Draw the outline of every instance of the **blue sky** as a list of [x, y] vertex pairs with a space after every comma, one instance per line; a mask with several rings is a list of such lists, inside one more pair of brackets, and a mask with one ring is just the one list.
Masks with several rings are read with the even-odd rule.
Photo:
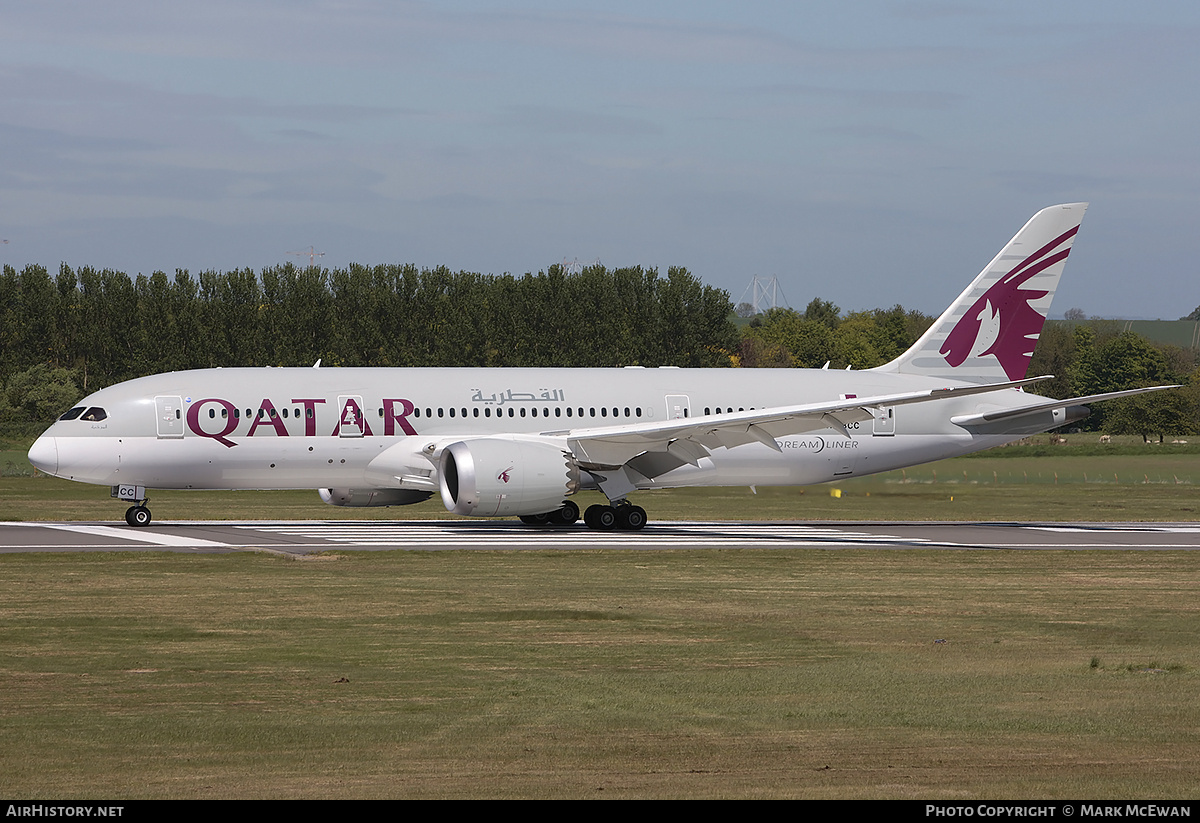
[[1059, 202], [1092, 202], [1053, 309], [1108, 316], [1177, 318], [1200, 304], [1200, 231], [1200, 5], [1177, 2], [940, 2], [820, 4], [785, 2], [246, 2], [0, 2], [0, 237], [0, 263], [109, 267], [134, 272], [260, 267], [303, 259], [286, 253], [314, 246], [326, 266], [394, 262], [496, 273], [538, 271], [565, 259], [609, 265], [684, 266], [738, 300], [753, 276], [776, 277], [793, 306], [821, 296], [848, 310], [894, 305], [939, 313], [1035, 210]]

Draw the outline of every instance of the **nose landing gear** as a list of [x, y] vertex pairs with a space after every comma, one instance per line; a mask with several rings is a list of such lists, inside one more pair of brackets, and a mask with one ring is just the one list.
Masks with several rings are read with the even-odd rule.
[[130, 507], [125, 514], [125, 519], [128, 525], [135, 527], [143, 527], [148, 526], [151, 522], [151, 511], [144, 505], [136, 505]]
[[148, 500], [145, 486], [127, 485], [111, 486], [111, 494], [112, 498], [134, 503], [125, 513], [125, 520], [130, 527], [145, 527], [151, 524], [151, 513], [147, 506]]

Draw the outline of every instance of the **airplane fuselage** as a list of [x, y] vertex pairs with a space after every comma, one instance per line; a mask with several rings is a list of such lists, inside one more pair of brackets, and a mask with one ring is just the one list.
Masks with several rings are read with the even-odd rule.
[[[96, 392], [76, 405], [84, 411], [75, 419], [57, 421], [30, 452], [51, 475], [102, 485], [130, 484], [163, 489], [436, 488], [428, 479], [430, 444], [503, 434], [555, 437], [570, 430], [722, 415], [804, 402], [872, 396], [949, 384], [944, 380], [861, 371], [638, 368], [614, 369], [397, 369], [275, 368], [184, 371], [141, 378]], [[638, 486], [656, 488], [686, 485], [796, 485], [877, 472], [967, 453], [1016, 439], [1025, 432], [971, 432], [950, 422], [951, 416], [1020, 405], [1035, 396], [1013, 390], [880, 410], [873, 419], [775, 438], [778, 451], [756, 443], [735, 449], [722, 449]]]

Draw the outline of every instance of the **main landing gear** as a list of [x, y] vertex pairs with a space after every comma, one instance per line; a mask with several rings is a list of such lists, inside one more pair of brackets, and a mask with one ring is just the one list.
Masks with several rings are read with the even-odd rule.
[[579, 507], [572, 501], [563, 501], [562, 507], [552, 512], [533, 515], [522, 515], [518, 518], [526, 525], [538, 527], [550, 526], [561, 527], [573, 525], [579, 518]]
[[616, 529], [634, 531], [641, 530], [646, 525], [647, 516], [645, 511], [642, 507], [630, 504], [626, 501], [620, 501], [615, 505], [594, 505], [588, 508], [585, 513], [585, 524], [591, 529], [605, 531]]
[[[630, 504], [626, 501], [618, 501], [617, 505], [592, 505], [586, 511], [583, 519], [588, 528], [603, 531], [608, 531], [616, 529], [634, 531], [642, 529], [646, 525], [647, 515], [643, 508]], [[574, 502], [567, 500], [557, 511], [541, 514], [520, 516], [520, 520], [527, 525], [537, 527], [561, 527], [573, 525], [579, 518], [579, 508]]]

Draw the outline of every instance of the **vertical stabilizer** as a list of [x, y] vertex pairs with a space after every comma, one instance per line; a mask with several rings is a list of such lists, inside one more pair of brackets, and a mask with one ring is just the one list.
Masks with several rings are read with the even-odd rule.
[[906, 353], [876, 370], [938, 377], [980, 383], [999, 382], [1024, 378], [1075, 237], [1088, 204], [1082, 202], [1049, 207], [1036, 213], [970, 285]]

